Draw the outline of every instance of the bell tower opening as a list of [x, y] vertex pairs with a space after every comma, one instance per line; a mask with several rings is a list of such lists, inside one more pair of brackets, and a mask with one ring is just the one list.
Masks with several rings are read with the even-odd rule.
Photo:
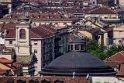
[[21, 29], [20, 32], [19, 37], [20, 35], [20, 39], [26, 39], [26, 33], [25, 29]]

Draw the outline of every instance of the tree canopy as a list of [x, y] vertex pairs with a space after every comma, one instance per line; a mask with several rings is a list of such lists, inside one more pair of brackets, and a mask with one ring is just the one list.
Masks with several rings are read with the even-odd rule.
[[98, 43], [98, 41], [94, 39], [90, 40], [87, 44], [87, 52], [101, 59], [102, 60], [103, 60], [111, 56], [120, 51], [123, 51], [124, 50], [124, 46], [113, 46], [115, 45], [112, 46], [108, 49], [107, 50], [103, 43]]
[[87, 43], [87, 52], [88, 52], [93, 55], [103, 60], [104, 59], [106, 58], [106, 53], [104, 51], [105, 47], [102, 42], [101, 44], [99, 43], [98, 42], [98, 41], [94, 39], [93, 39]]

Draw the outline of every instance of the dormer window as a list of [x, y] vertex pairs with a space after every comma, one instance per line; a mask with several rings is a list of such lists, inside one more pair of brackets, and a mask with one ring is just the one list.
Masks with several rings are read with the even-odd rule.
[[68, 51], [72, 51], [73, 49], [73, 45], [69, 45], [68, 47]]
[[81, 43], [77, 44], [70, 44], [68, 47], [68, 51], [78, 51], [82, 52], [86, 50], [86, 46], [83, 44], [79, 44]]
[[81, 51], [85, 51], [86, 50], [86, 46], [85, 45], [81, 45]]
[[75, 45], [75, 50], [79, 50], [80, 48], [79, 49], [80, 45]]
[[23, 29], [21, 29], [20, 32], [20, 39], [26, 39], [26, 31]]

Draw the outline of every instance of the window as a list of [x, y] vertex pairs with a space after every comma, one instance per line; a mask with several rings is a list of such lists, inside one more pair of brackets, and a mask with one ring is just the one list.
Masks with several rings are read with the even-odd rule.
[[73, 45], [68, 46], [70, 47], [69, 50], [73, 50]]
[[123, 41], [121, 40], [118, 41], [119, 45], [123, 45]]
[[65, 25], [68, 23], [65, 23], [67, 22], [63, 23]]
[[29, 83], [39, 83], [38, 80], [29, 80]]
[[112, 17], [112, 19], [116, 19], [116, 17]]
[[81, 45], [81, 51], [84, 51], [85, 50], [85, 46], [83, 45]]
[[35, 42], [34, 45], [37, 45], [37, 42]]
[[49, 25], [52, 25], [52, 23], [49, 23]]
[[79, 50], [79, 45], [75, 45], [75, 50]]
[[100, 82], [94, 82], [97, 83], [102, 83]]
[[34, 53], [37, 53], [37, 49], [34, 49]]
[[108, 19], [108, 17], [105, 17], [103, 18]]
[[5, 82], [8, 83], [14, 83], [14, 80], [13, 79], [9, 79]]
[[62, 81], [57, 80], [55, 81], [53, 82], [55, 83], [65, 83]]
[[21, 39], [25, 39], [26, 37], [26, 31], [23, 29], [20, 30], [20, 36], [19, 34], [20, 38]]
[[55, 23], [56, 26], [58, 23]]
[[10, 39], [9, 44], [13, 44], [13, 41], [11, 40]]
[[41, 83], [50, 83], [50, 81], [44, 80], [42, 80]]
[[122, 37], [123, 31], [119, 31], [119, 36]]
[[17, 80], [17, 83], [26, 83], [26, 81], [22, 80]]

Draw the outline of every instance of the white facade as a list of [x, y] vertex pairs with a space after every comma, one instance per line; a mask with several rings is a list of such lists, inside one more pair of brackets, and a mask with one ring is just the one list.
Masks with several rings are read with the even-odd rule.
[[86, 13], [85, 18], [89, 19], [94, 18], [99, 18], [100, 20], [107, 21], [119, 21], [120, 19], [118, 15], [116, 14], [87, 14]]
[[114, 77], [110, 77], [104, 76], [106, 77], [100, 76], [96, 76], [98, 77], [93, 76], [95, 77], [91, 77], [91, 81], [92, 79], [91, 83], [124, 83], [124, 81], [117, 79], [119, 78]]
[[124, 45], [124, 25], [121, 26], [113, 28], [113, 43], [116, 45], [121, 45], [119, 44]]
[[1, 36], [0, 39], [0, 44], [4, 45], [2, 44], [4, 44], [4, 40]]
[[[15, 31], [14, 29], [12, 33], [11, 30], [7, 31], [11, 34], [15, 32], [15, 35], [10, 37], [5, 37], [5, 46], [8, 47], [14, 48], [14, 49], [16, 53], [16, 57], [20, 57], [18, 58], [21, 59], [21, 57], [33, 56], [33, 60], [35, 58], [34, 64], [30, 64], [33, 65], [34, 65], [35, 70], [34, 74], [37, 75], [41, 71], [42, 67], [48, 64], [56, 57], [58, 57], [54, 55], [58, 53], [55, 52], [55, 42], [56, 44], [55, 40], [57, 36], [58, 38], [59, 36], [60, 40], [56, 40], [60, 42], [56, 46], [60, 48], [57, 48], [57, 52], [61, 52], [59, 53], [64, 54], [67, 50], [67, 35], [65, 35], [66, 31], [66, 30], [63, 29], [56, 34], [56, 31], [53, 31], [54, 32], [47, 36], [45, 35], [48, 35], [43, 32], [42, 34], [42, 31], [40, 32], [41, 34], [37, 34], [37, 32], [33, 31], [36, 27], [35, 28], [31, 26], [30, 20], [27, 20], [27, 18], [23, 17], [23, 20], [22, 17], [19, 21], [19, 18], [16, 24]], [[25, 66], [23, 67], [26, 67], [22, 69], [24, 69], [24, 71], [28, 71], [29, 67]], [[39, 35], [37, 36], [31, 36], [33, 35]], [[37, 27], [40, 28], [44, 28], [40, 25], [42, 27]], [[40, 26], [38, 25], [40, 24], [36, 25], [36, 26]], [[49, 32], [47, 29], [46, 32], [48, 31]], [[53, 33], [55, 32], [55, 34]], [[42, 36], [43, 34], [43, 38]], [[24, 32], [21, 32], [22, 31]], [[22, 61], [23, 63], [23, 60]]]
[[119, 0], [119, 6], [120, 4], [123, 8], [124, 6], [124, 0]]

